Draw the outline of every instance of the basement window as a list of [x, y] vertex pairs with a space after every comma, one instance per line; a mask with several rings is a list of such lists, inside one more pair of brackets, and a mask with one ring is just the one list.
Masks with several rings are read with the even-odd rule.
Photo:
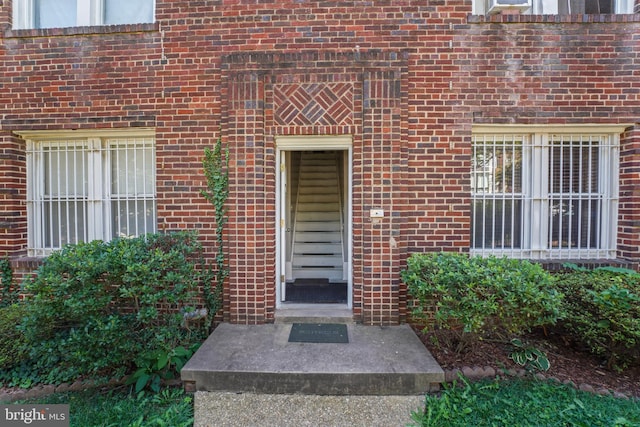
[[107, 25], [151, 23], [155, 22], [155, 0], [13, 0], [13, 29], [36, 29]]
[[27, 195], [28, 251], [30, 256], [45, 256], [67, 244], [100, 240], [108, 241], [117, 237], [133, 237], [156, 231], [157, 213], [155, 182], [155, 142], [152, 132], [145, 133], [138, 132], [128, 135], [120, 133], [87, 135], [25, 132], [22, 136], [27, 140]]
[[520, 129], [516, 132], [506, 129], [474, 129], [472, 160], [472, 237], [471, 252], [480, 255], [491, 255], [533, 259], [615, 259], [618, 196], [619, 132], [603, 133], [602, 129], [595, 130], [575, 128], [567, 129]]

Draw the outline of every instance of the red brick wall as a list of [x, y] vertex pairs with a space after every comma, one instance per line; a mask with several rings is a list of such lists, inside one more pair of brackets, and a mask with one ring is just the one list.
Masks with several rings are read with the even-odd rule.
[[640, 261], [640, 149], [640, 128], [636, 127], [630, 129], [624, 134], [621, 142], [620, 165], [620, 193], [618, 235], [618, 253], [620, 258], [631, 261], [638, 265]]
[[[270, 322], [275, 311], [275, 135], [353, 134], [353, 270], [354, 316], [367, 324], [393, 324], [406, 317], [405, 291], [398, 277], [406, 256], [413, 251], [468, 251], [469, 239], [469, 176], [470, 136], [473, 123], [564, 124], [634, 124], [640, 116], [638, 65], [640, 18], [636, 16], [538, 17], [513, 16], [473, 17], [469, 0], [344, 1], [157, 1], [156, 24], [44, 30], [10, 30], [10, 0], [0, 0], [0, 164], [0, 255], [23, 256], [26, 248], [24, 143], [11, 134], [15, 130], [150, 127], [156, 128], [159, 230], [198, 228], [211, 255], [215, 250], [213, 211], [198, 192], [205, 186], [201, 163], [204, 146], [212, 146], [220, 135], [231, 151], [231, 190], [228, 242], [231, 275], [224, 294], [225, 320], [246, 323]], [[620, 258], [640, 261], [638, 234], [638, 129], [631, 128], [621, 146]], [[330, 93], [343, 97], [327, 114], [310, 120], [287, 109], [287, 103], [315, 82], [323, 89], [310, 95], [315, 101]], [[377, 224], [369, 219], [370, 208], [383, 208], [387, 215]]]
[[26, 241], [27, 230], [26, 217], [26, 181], [25, 177], [26, 167], [25, 144], [8, 132], [0, 132], [0, 252], [0, 256], [5, 254], [20, 255], [26, 254], [24, 242]]

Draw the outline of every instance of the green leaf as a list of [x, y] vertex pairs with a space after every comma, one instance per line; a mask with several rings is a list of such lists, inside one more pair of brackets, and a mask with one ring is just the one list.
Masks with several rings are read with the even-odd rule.
[[190, 352], [182, 346], [178, 346], [173, 350], [173, 354], [177, 356], [189, 356]]
[[517, 347], [523, 347], [523, 344], [521, 340], [517, 338], [515, 338], [511, 340], [511, 344]]
[[157, 370], [161, 370], [166, 367], [169, 361], [170, 357], [169, 353], [164, 353], [159, 355], [156, 366]]
[[160, 391], [161, 378], [157, 375], [155, 375], [152, 380], [150, 386], [151, 390], [157, 393], [158, 392]]
[[511, 357], [514, 361], [516, 363], [519, 365], [524, 365], [526, 362], [526, 358], [524, 354], [519, 352], [514, 352], [516, 353], [512, 353]]
[[550, 364], [549, 360], [545, 357], [540, 357], [539, 359], [538, 357], [537, 363], [540, 369], [544, 371], [548, 371], [550, 368]]
[[150, 378], [150, 375], [146, 374], [139, 376], [135, 386], [135, 392], [139, 392], [144, 389], [146, 385]]

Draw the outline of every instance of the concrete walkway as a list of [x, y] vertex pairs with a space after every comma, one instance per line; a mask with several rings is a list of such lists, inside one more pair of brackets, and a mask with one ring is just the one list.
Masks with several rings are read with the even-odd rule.
[[236, 393], [214, 392], [196, 392], [195, 397], [195, 427], [300, 427], [308, 426], [319, 427], [399, 427], [411, 424], [411, 412], [424, 410], [424, 396], [333, 396]]

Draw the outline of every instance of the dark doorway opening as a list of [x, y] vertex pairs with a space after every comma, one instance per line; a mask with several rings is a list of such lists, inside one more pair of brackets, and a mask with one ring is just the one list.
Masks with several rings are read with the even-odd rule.
[[287, 186], [283, 192], [285, 199], [284, 225], [286, 230], [285, 244], [283, 256], [286, 261], [284, 301], [293, 303], [332, 304], [348, 304], [348, 269], [346, 258], [348, 237], [347, 214], [347, 198], [348, 190], [346, 183], [347, 150], [325, 150], [311, 151], [289, 151], [286, 158]]
[[286, 302], [303, 303], [325, 304], [338, 303], [342, 304], [347, 303], [347, 283], [333, 283], [326, 279], [298, 279], [293, 282], [286, 284]]

